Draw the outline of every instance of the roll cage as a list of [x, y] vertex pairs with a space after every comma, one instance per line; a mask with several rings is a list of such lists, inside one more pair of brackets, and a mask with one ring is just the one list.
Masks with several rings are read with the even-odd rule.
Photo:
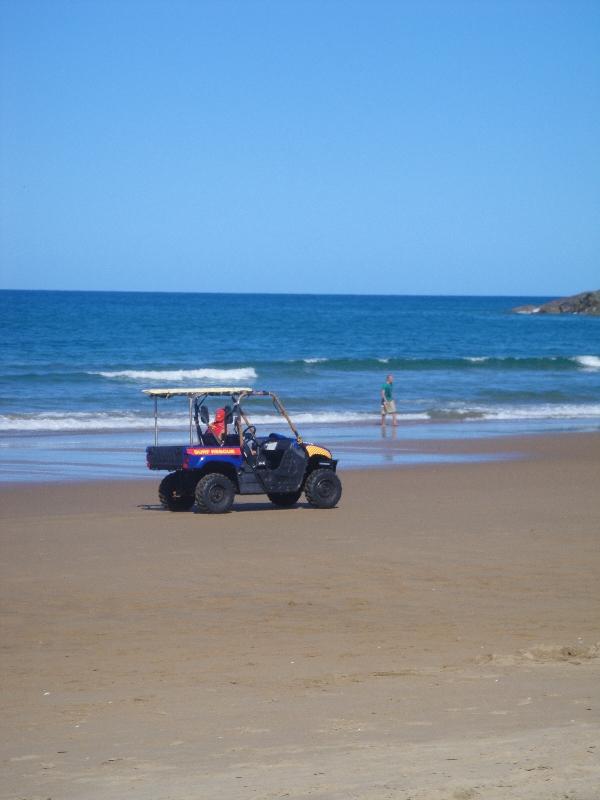
[[154, 444], [158, 445], [159, 426], [158, 421], [158, 400], [174, 397], [184, 397], [188, 398], [189, 416], [189, 433], [190, 445], [194, 445], [194, 428], [199, 439], [202, 444], [202, 436], [200, 428], [200, 421], [209, 422], [203, 415], [204, 403], [208, 397], [219, 397], [228, 398], [233, 405], [226, 410], [228, 422], [232, 422], [235, 428], [241, 449], [244, 443], [243, 434], [244, 430], [252, 426], [242, 406], [242, 402], [251, 398], [270, 398], [276, 410], [287, 422], [298, 444], [302, 444], [303, 440], [280, 400], [275, 393], [263, 390], [257, 390], [246, 387], [210, 387], [208, 388], [173, 389], [146, 389], [142, 391], [154, 400]]

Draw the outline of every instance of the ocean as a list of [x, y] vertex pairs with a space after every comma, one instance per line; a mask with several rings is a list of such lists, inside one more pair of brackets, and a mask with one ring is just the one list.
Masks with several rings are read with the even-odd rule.
[[[600, 319], [592, 317], [517, 315], [510, 309], [526, 303], [541, 304], [550, 297], [462, 297], [7, 291], [0, 291], [0, 311], [4, 332], [0, 355], [0, 480], [143, 474], [145, 443], [151, 443], [152, 405], [142, 393], [142, 388], [229, 385], [250, 386], [278, 393], [301, 430], [321, 442], [363, 440], [378, 436], [380, 389], [387, 373], [393, 374], [401, 438], [464, 437], [550, 430], [600, 430]], [[172, 400], [161, 406], [161, 423], [167, 440], [177, 441], [185, 431], [186, 404]], [[272, 406], [259, 409], [254, 420], [268, 428], [274, 424]]]

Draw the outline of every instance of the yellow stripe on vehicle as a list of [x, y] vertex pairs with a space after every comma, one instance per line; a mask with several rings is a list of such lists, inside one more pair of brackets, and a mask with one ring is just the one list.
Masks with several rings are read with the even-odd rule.
[[309, 457], [316, 456], [322, 456], [326, 458], [331, 459], [331, 452], [323, 447], [318, 446], [309, 444], [310, 445], [306, 445], [306, 451]]

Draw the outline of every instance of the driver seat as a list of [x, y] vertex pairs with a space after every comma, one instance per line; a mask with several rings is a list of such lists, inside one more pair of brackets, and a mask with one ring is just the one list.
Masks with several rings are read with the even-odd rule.
[[266, 468], [268, 465], [263, 448], [261, 443], [259, 443], [255, 436], [244, 437], [243, 448], [243, 452], [245, 459], [253, 469]]
[[256, 454], [252, 448], [252, 440], [244, 438], [242, 451], [246, 461], [254, 467], [256, 459]]

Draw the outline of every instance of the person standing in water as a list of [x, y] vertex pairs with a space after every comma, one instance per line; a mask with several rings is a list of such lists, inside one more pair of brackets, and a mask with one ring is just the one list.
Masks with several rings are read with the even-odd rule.
[[396, 427], [397, 423], [395, 403], [393, 399], [393, 375], [389, 374], [386, 376], [386, 380], [381, 389], [381, 423], [382, 427], [385, 427], [387, 414], [392, 414], [392, 427]]

